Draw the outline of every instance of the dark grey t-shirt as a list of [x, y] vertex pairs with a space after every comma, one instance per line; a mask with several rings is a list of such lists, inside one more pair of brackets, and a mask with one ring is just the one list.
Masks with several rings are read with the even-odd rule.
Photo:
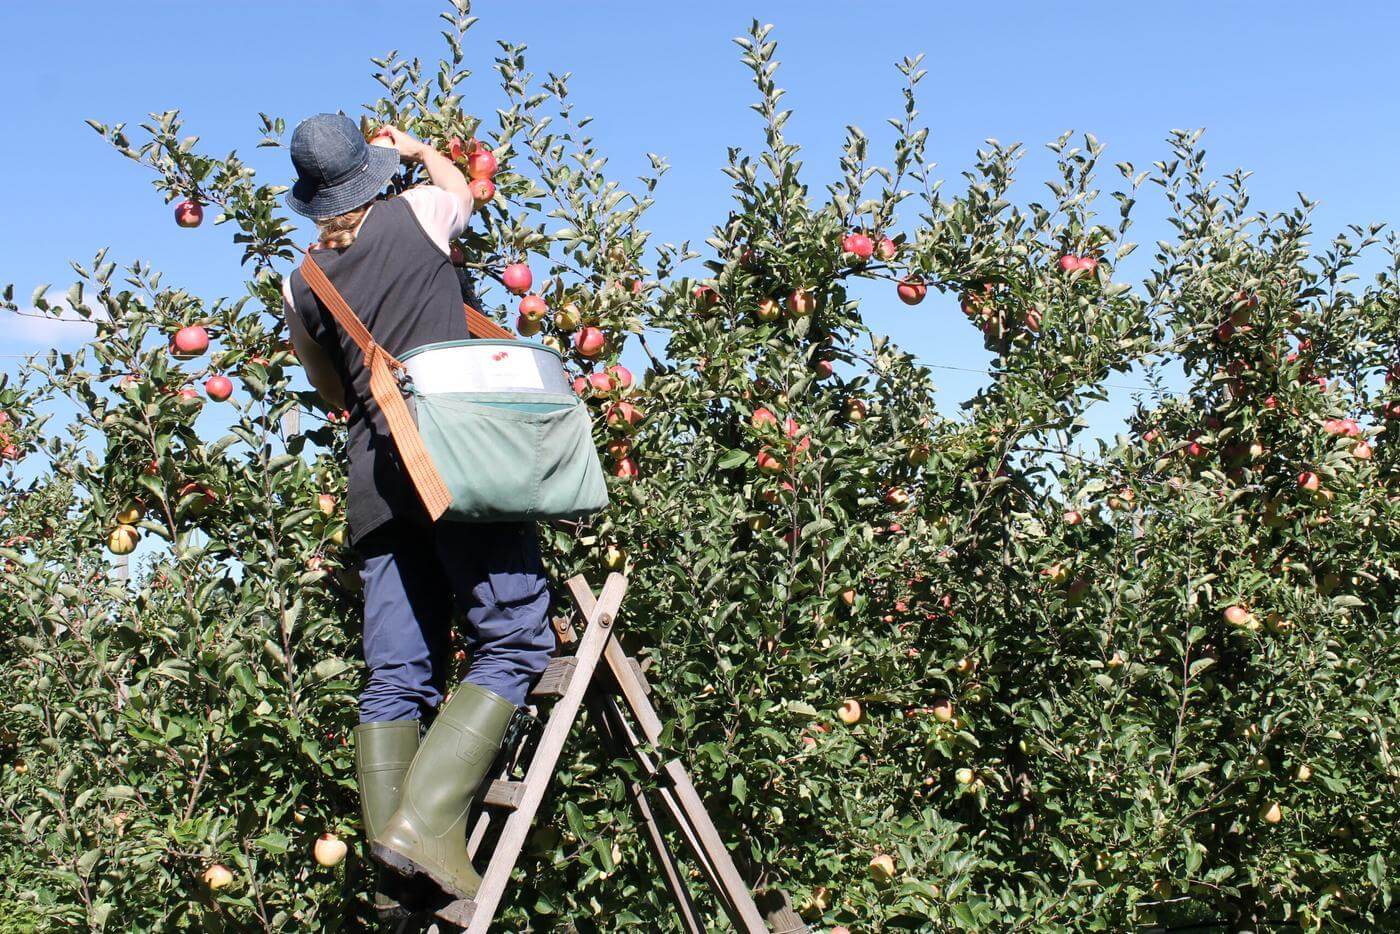
[[[396, 357], [422, 344], [468, 338], [459, 273], [419, 223], [409, 203], [400, 197], [377, 203], [365, 219], [353, 244], [342, 250], [320, 250], [315, 254], [317, 263], [380, 345]], [[317, 299], [297, 269], [290, 278], [295, 313], [299, 314], [309, 334], [325, 349], [347, 388], [349, 473], [346, 512], [352, 543], [392, 518], [428, 525], [428, 516], [400, 460], [382, 414], [369, 391], [369, 373], [358, 348]]]

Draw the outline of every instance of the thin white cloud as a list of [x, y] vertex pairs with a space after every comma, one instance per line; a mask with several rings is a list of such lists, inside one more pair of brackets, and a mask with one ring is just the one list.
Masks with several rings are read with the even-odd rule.
[[96, 330], [93, 322], [73, 317], [70, 312], [60, 317], [47, 314], [29, 308], [22, 309], [22, 313], [0, 312], [0, 343], [10, 353], [41, 353], [51, 349], [74, 349], [95, 336]]

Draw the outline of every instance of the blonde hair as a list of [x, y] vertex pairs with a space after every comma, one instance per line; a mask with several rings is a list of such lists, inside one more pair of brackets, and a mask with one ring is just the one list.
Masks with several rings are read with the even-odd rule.
[[351, 245], [355, 240], [357, 231], [373, 202], [370, 202], [352, 210], [329, 218], [319, 219], [315, 222], [319, 232], [319, 243], [325, 247], [332, 249], [342, 249]]

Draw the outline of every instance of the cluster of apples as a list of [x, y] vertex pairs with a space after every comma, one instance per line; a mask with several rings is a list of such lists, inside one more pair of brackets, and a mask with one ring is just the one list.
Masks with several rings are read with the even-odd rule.
[[[846, 234], [841, 241], [841, 252], [848, 265], [864, 265], [873, 257], [885, 262], [891, 262], [896, 259], [900, 251], [900, 245], [890, 237], [881, 235], [878, 240], [862, 232], [857, 231]], [[897, 297], [905, 304], [912, 306], [920, 304], [927, 295], [927, 285], [920, 276], [911, 274], [898, 280], [896, 286]]]
[[600, 371], [577, 377], [573, 382], [573, 390], [581, 397], [591, 397], [604, 400], [603, 416], [610, 431], [614, 436], [607, 444], [607, 450], [613, 463], [613, 474], [618, 478], [630, 480], [639, 476], [639, 468], [633, 456], [633, 435], [645, 416], [643, 409], [626, 397], [635, 385], [631, 371], [619, 364], [613, 364]]
[[1032, 333], [1038, 333], [1041, 327], [1042, 318], [1040, 310], [1033, 306], [1026, 309], [1023, 317], [1016, 321], [998, 302], [995, 287], [992, 283], [980, 283], [969, 287], [961, 296], [960, 307], [965, 316], [982, 330], [988, 340], [999, 340], [1006, 336], [1009, 329], [1019, 326]]
[[23, 452], [9, 432], [17, 427], [17, 422], [6, 412], [0, 409], [0, 460], [18, 460], [23, 456]]
[[750, 418], [750, 425], [763, 442], [756, 456], [756, 465], [761, 474], [776, 476], [784, 473], [796, 462], [798, 455], [807, 451], [810, 446], [810, 437], [796, 420], [790, 416], [786, 417], [780, 425], [777, 417], [768, 407], [759, 407]]
[[[513, 262], [502, 270], [501, 281], [512, 294], [521, 296], [515, 328], [522, 336], [533, 337], [542, 331], [545, 319], [550, 316], [550, 307], [543, 297], [530, 291], [534, 279], [530, 268], [525, 262]], [[601, 356], [607, 348], [607, 338], [602, 329], [595, 325], [585, 325], [583, 312], [576, 301], [568, 301], [553, 313], [553, 323], [560, 334], [572, 334], [571, 342], [574, 351], [583, 359], [594, 360]], [[564, 349], [563, 341], [550, 337], [545, 342], [562, 353]]]
[[[206, 328], [200, 325], [188, 325], [177, 330], [170, 340], [170, 352], [179, 359], [190, 359], [206, 352], [210, 344], [210, 339]], [[204, 387], [209, 398], [217, 402], [227, 401], [231, 397], [234, 385], [227, 376], [215, 373], [206, 380]], [[182, 390], [180, 394], [186, 398], [193, 398], [193, 390]]]
[[1077, 272], [1094, 273], [1097, 269], [1099, 261], [1096, 256], [1067, 253], [1059, 256], [1058, 265], [1061, 271], [1069, 273]]
[[1373, 452], [1370, 444], [1364, 437], [1364, 432], [1360, 424], [1352, 418], [1331, 419], [1324, 420], [1323, 431], [1332, 436], [1353, 439], [1353, 445], [1351, 451], [1353, 457], [1362, 460], [1370, 459]]
[[494, 198], [496, 191], [494, 178], [499, 168], [498, 159], [492, 151], [477, 140], [471, 140], [464, 146], [459, 137], [453, 137], [449, 142], [449, 155], [456, 163], [464, 163], [469, 179], [469, 188], [475, 204], [479, 210]]

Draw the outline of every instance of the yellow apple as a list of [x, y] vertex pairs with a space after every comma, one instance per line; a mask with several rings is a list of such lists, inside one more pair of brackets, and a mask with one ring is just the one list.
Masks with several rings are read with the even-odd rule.
[[318, 864], [324, 867], [334, 867], [344, 860], [347, 852], [347, 844], [332, 833], [325, 833], [316, 840], [313, 850], [314, 856]]
[[217, 890], [229, 885], [233, 879], [233, 873], [226, 867], [218, 862], [208, 868], [203, 875], [203, 881], [208, 885], [210, 889]]
[[135, 549], [140, 537], [137, 529], [130, 525], [122, 524], [113, 529], [108, 538], [108, 548], [114, 555], [129, 555]]
[[863, 715], [863, 711], [860, 702], [854, 699], [849, 699], [844, 701], [838, 710], [838, 716], [840, 720], [848, 725], [853, 725], [861, 721]]
[[879, 881], [886, 881], [892, 879], [896, 873], [896, 865], [894, 859], [890, 855], [882, 853], [872, 858], [869, 864], [869, 870], [872, 877]]

